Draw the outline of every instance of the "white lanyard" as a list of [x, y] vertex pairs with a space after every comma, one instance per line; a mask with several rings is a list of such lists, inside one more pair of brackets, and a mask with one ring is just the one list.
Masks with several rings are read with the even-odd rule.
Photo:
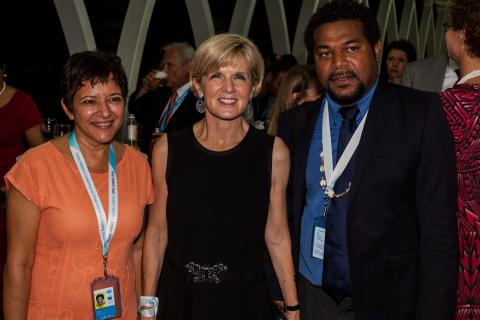
[[327, 181], [326, 190], [328, 197], [330, 198], [334, 197], [334, 187], [336, 182], [341, 175], [342, 174], [358, 146], [364, 126], [368, 113], [367, 112], [351, 138], [334, 169], [333, 168], [333, 161], [330, 126], [328, 100], [325, 100], [322, 123], [322, 139], [324, 160], [325, 172], [325, 177]]
[[115, 232], [118, 218], [118, 202], [116, 168], [116, 163], [115, 152], [112, 144], [110, 144], [109, 151], [109, 172], [108, 176], [109, 188], [109, 211], [108, 222], [100, 199], [79, 146], [74, 132], [69, 133], [69, 143], [72, 154], [85, 186], [87, 190], [95, 210], [99, 229], [100, 237], [102, 244], [102, 253], [105, 259], [108, 254], [109, 248], [109, 244]]

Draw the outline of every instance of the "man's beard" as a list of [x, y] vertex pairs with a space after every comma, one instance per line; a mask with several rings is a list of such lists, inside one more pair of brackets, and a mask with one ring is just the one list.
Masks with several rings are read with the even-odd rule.
[[346, 106], [353, 105], [365, 94], [366, 90], [364, 85], [353, 72], [349, 71], [345, 71], [341, 72], [337, 72], [329, 76], [329, 81], [333, 81], [336, 77], [345, 76], [345, 75], [354, 78], [358, 80], [358, 83], [355, 88], [350, 94], [344, 95], [339, 95], [332, 91], [329, 85], [327, 85], [326, 91], [334, 101], [341, 105]]

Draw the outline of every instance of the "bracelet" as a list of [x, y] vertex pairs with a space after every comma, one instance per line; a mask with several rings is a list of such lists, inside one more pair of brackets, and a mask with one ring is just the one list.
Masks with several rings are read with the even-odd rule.
[[300, 310], [300, 304], [296, 303], [298, 304], [292, 306], [286, 305], [285, 309], [288, 311], [296, 311]]
[[[144, 317], [156, 317], [156, 316], [158, 309], [159, 300], [158, 297], [150, 296], [140, 296], [139, 307], [139, 314], [140, 314]], [[142, 309], [142, 307], [144, 307], [147, 309]]]

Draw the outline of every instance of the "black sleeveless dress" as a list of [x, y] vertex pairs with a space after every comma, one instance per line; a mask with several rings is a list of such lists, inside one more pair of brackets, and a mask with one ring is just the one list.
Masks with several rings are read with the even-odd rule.
[[205, 148], [194, 138], [193, 129], [190, 127], [168, 135], [168, 155], [166, 179], [168, 187], [167, 214], [168, 228], [168, 245], [160, 285], [160, 297], [159, 318], [165, 320], [264, 320], [272, 319], [273, 313], [266, 283], [264, 265], [267, 257], [264, 237], [269, 205], [272, 154], [274, 138], [251, 127], [242, 141], [229, 151], [215, 152]]

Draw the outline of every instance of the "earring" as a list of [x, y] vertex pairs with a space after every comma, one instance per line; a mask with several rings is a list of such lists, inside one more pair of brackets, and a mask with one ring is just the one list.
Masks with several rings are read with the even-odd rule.
[[206, 105], [203, 99], [204, 98], [198, 98], [196, 102], [196, 108], [197, 112], [202, 113], [204, 113], [206, 108]]
[[243, 116], [248, 123], [253, 124], [254, 120], [254, 116], [253, 107], [251, 102], [250, 100], [247, 106], [247, 107], [243, 113]]

